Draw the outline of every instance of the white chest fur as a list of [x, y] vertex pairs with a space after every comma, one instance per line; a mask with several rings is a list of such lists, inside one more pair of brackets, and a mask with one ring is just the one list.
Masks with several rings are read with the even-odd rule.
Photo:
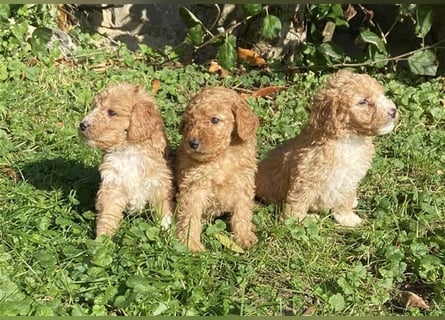
[[153, 170], [150, 162], [153, 161], [144, 150], [136, 146], [131, 146], [126, 148], [107, 153], [104, 157], [100, 166], [101, 184], [114, 185], [125, 193], [128, 200], [127, 209], [131, 211], [140, 210], [144, 208], [149, 197], [156, 191], [160, 184], [160, 179]]
[[352, 137], [344, 138], [336, 141], [334, 148], [334, 156], [330, 170], [326, 177], [324, 187], [321, 193], [321, 202], [325, 208], [331, 208], [337, 204], [343, 202], [343, 197], [347, 194], [355, 191], [360, 181], [366, 174], [370, 166], [374, 151], [371, 138], [367, 137], [354, 136]]

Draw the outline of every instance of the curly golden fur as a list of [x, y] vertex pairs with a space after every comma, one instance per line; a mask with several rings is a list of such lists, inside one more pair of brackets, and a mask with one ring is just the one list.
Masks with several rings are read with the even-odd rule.
[[88, 145], [102, 149], [105, 153], [99, 168], [101, 178], [101, 182], [96, 200], [97, 219], [96, 224], [96, 236], [105, 235], [114, 235], [118, 228], [125, 209], [131, 212], [143, 210], [147, 203], [162, 213], [162, 225], [167, 228], [170, 223], [174, 206], [173, 200], [173, 172], [168, 162], [166, 153], [167, 143], [162, 119], [157, 109], [155, 99], [147, 93], [142, 86], [126, 83], [116, 83], [108, 86], [98, 95], [94, 98], [92, 111], [80, 122], [79, 129], [81, 136]]
[[191, 100], [184, 113], [180, 125], [180, 132], [183, 138], [178, 149], [176, 164], [176, 172], [178, 187], [178, 206], [176, 216], [178, 238], [189, 247], [190, 251], [198, 251], [205, 250], [200, 240], [203, 220], [214, 218], [224, 213], [231, 213], [231, 228], [238, 243], [244, 248], [248, 248], [257, 242], [252, 221], [254, 198], [254, 179], [257, 168], [256, 163], [256, 133], [259, 121], [245, 101], [233, 90], [220, 87], [204, 89]]
[[356, 191], [359, 183], [370, 167], [374, 153], [373, 136], [386, 134], [392, 131], [399, 116], [394, 103], [385, 96], [383, 87], [373, 78], [365, 74], [357, 74], [342, 70], [333, 75], [316, 95], [313, 103], [309, 109], [309, 120], [298, 136], [280, 145], [268, 153], [259, 164], [256, 179], [256, 196], [264, 200], [283, 204], [285, 216], [303, 219], [309, 211], [316, 211], [332, 209], [334, 218], [339, 224], [352, 227], [360, 224], [361, 220], [353, 211], [357, 204]]

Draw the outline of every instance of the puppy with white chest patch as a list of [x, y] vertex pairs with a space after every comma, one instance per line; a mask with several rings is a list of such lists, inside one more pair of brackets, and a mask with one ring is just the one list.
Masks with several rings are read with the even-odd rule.
[[393, 102], [385, 96], [383, 87], [373, 78], [365, 74], [358, 74], [342, 70], [333, 75], [316, 95], [313, 103], [310, 108], [309, 120], [298, 136], [285, 142], [269, 152], [259, 164], [256, 179], [256, 194], [259, 199], [282, 204], [285, 217], [295, 217], [301, 220], [307, 216], [308, 212], [316, 212], [322, 210], [332, 210], [334, 219], [341, 225], [355, 227], [361, 223], [361, 219], [353, 210], [357, 205], [357, 198], [356, 194], [359, 183], [370, 167], [375, 151], [373, 136], [386, 134], [392, 131], [399, 116], [397, 109]]
[[162, 227], [167, 228], [171, 222], [174, 205], [173, 172], [167, 158], [167, 142], [162, 119], [158, 111], [154, 98], [145, 91], [142, 86], [126, 83], [116, 83], [106, 87], [93, 101], [93, 110], [79, 123], [79, 131], [81, 136], [88, 145], [102, 149], [105, 153], [99, 168], [101, 178], [101, 182], [96, 200], [97, 219], [96, 224], [96, 236], [105, 235], [114, 235], [118, 228], [123, 216], [124, 211], [140, 211], [148, 204], [162, 213]]

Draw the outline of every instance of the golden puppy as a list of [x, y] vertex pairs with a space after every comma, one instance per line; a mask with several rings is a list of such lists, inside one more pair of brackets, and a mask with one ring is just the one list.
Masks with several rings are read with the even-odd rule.
[[180, 132], [183, 138], [178, 150], [176, 165], [176, 169], [178, 188], [178, 205], [176, 217], [177, 225], [177, 236], [182, 242], [187, 244], [191, 251], [200, 251], [204, 249], [200, 241], [203, 219], [210, 219], [225, 213], [231, 213], [231, 228], [237, 241], [242, 247], [247, 248], [257, 242], [252, 221], [254, 198], [254, 179], [256, 171], [256, 133], [259, 121], [245, 101], [235, 91], [225, 88], [218, 87], [205, 89], [191, 100], [183, 115], [180, 125]]
[[373, 136], [386, 134], [392, 131], [398, 118], [398, 113], [394, 103], [385, 96], [383, 87], [373, 78], [365, 74], [356, 74], [346, 71], [339, 71], [328, 80], [326, 85], [316, 96], [311, 108], [308, 122], [298, 136], [280, 145], [266, 155], [265, 159], [260, 162], [256, 179], [256, 194], [258, 198], [277, 203], [283, 203], [285, 216], [303, 219], [309, 211], [316, 211], [332, 209], [334, 218], [341, 225], [354, 227], [360, 224], [361, 220], [352, 210], [357, 204], [356, 191], [359, 183], [370, 167], [374, 153]]
[[118, 83], [107, 86], [99, 95], [94, 98], [93, 105], [94, 109], [81, 121], [79, 127], [81, 136], [88, 145], [102, 149], [105, 153], [99, 168], [101, 181], [96, 201], [97, 218], [96, 225], [96, 236], [105, 235], [114, 235], [117, 230], [123, 215], [123, 210], [138, 211], [144, 209], [147, 203], [162, 213], [162, 225], [166, 228], [170, 224], [174, 206], [173, 201], [173, 173], [166, 156], [167, 142], [161, 117], [157, 109], [155, 100], [141, 86], [125, 83]]

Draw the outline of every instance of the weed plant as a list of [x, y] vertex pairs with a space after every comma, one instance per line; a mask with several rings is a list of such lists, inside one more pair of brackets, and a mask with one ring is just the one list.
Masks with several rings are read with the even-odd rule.
[[[204, 66], [155, 67], [156, 58], [142, 49], [134, 54], [121, 48], [117, 53], [97, 52], [72, 61], [41, 62], [2, 82], [0, 93], [0, 315], [240, 315], [445, 315], [445, 172], [445, 115], [443, 78], [414, 78], [401, 74], [375, 74], [400, 109], [401, 121], [393, 134], [376, 138], [377, 153], [370, 171], [360, 185], [358, 212], [365, 222], [355, 230], [334, 225], [328, 211], [322, 213], [319, 219], [306, 219], [301, 223], [291, 219], [282, 222], [279, 208], [273, 205], [256, 204], [254, 217], [260, 242], [248, 252], [240, 253], [230, 250], [220, 241], [221, 235], [232, 238], [223, 219], [205, 226], [202, 239], [208, 250], [195, 256], [177, 242], [172, 232], [165, 232], [152, 220], [150, 209], [140, 215], [127, 215], [115, 238], [94, 240], [94, 200], [99, 181], [98, 166], [102, 153], [83, 144], [77, 133], [78, 123], [89, 110], [92, 99], [107, 83], [122, 80], [139, 83], [152, 90], [153, 79], [162, 82], [155, 96], [163, 116], [171, 145], [176, 146], [179, 140], [178, 127], [179, 118], [190, 97], [206, 86], [219, 85], [250, 90], [272, 85], [289, 87], [273, 97], [249, 98], [249, 103], [262, 121], [258, 136], [259, 159], [268, 149], [298, 133], [306, 119], [305, 106], [327, 75], [322, 73], [300, 73], [292, 76], [263, 70], [242, 70], [224, 79], [207, 72]], [[409, 291], [421, 296], [430, 308], [408, 308], [399, 298], [402, 291]]]

